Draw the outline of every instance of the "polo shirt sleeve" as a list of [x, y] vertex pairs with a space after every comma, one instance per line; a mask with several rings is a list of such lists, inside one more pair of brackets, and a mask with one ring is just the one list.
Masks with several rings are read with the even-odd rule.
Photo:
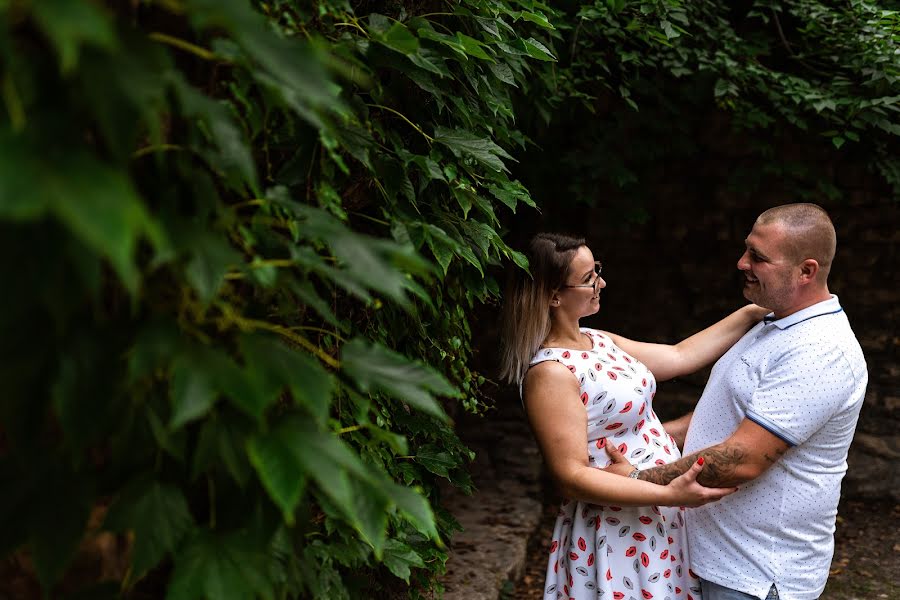
[[845, 406], [855, 386], [853, 372], [843, 352], [835, 346], [815, 347], [805, 346], [792, 349], [778, 359], [762, 374], [759, 383], [748, 404], [746, 417], [766, 429], [792, 446], [801, 444], [822, 427]]

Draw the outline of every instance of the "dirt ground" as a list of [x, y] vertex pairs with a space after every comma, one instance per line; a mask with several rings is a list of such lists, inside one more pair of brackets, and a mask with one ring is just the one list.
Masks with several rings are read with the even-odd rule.
[[[820, 600], [900, 600], [900, 504], [845, 501], [840, 504], [835, 537], [835, 554], [826, 588]], [[556, 502], [549, 502], [545, 507], [541, 525], [529, 544], [526, 571], [520, 581], [503, 589], [502, 600], [542, 600], [542, 595], [547, 555], [557, 510]]]

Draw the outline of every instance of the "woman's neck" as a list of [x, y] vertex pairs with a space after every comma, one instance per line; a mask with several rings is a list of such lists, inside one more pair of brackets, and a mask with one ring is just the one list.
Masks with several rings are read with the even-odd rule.
[[584, 344], [584, 339], [580, 331], [579, 325], [577, 320], [571, 321], [561, 321], [551, 320], [551, 327], [543, 345], [546, 347], [565, 347], [576, 348]]

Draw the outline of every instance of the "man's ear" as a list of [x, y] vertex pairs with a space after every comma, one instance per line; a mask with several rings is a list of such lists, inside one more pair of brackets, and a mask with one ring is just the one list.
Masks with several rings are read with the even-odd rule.
[[805, 259], [800, 265], [800, 284], [806, 284], [815, 281], [817, 275], [819, 270], [819, 263], [814, 259]]

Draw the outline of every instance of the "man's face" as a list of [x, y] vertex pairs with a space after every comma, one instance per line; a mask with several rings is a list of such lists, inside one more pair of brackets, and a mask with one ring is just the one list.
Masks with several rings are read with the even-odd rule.
[[787, 253], [788, 243], [788, 233], [779, 222], [763, 225], [756, 223], [746, 241], [746, 249], [736, 265], [744, 273], [744, 284], [743, 291], [745, 298], [754, 303], [772, 310], [777, 313], [790, 307], [794, 301], [798, 287], [796, 282], [797, 266]]

